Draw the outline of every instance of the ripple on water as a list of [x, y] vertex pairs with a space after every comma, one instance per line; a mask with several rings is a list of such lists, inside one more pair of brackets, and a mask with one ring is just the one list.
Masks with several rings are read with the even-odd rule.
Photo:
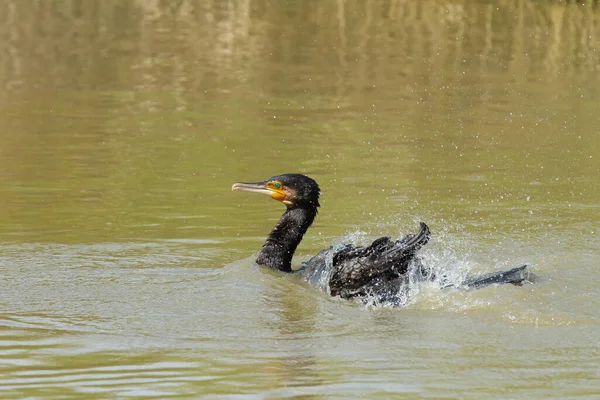
[[[511, 347], [516, 333], [526, 338], [519, 348], [524, 352], [545, 340], [549, 348], [567, 325], [584, 353], [593, 339], [590, 327], [598, 328], [598, 317], [590, 307], [597, 286], [594, 275], [584, 273], [595, 258], [582, 251], [581, 262], [568, 274], [562, 266], [573, 260], [557, 252], [548, 257], [545, 247], [528, 256], [536, 263], [535, 271], [547, 279], [535, 285], [490, 287], [479, 291], [441, 290], [437, 282], [414, 284], [414, 299], [401, 309], [372, 308], [330, 297], [294, 279], [255, 265], [253, 256], [227, 264], [204, 262], [211, 257], [201, 253], [206, 244], [175, 241], [148, 243], [83, 245], [13, 245], [2, 247], [0, 295], [4, 310], [0, 318], [0, 389], [10, 397], [56, 393], [80, 396], [125, 397], [143, 395], [160, 398], [188, 393], [229, 393], [235, 384], [238, 392], [279, 396], [311, 393], [311, 387], [320, 387], [319, 392], [353, 395], [353, 385], [339, 384], [339, 370], [348, 375], [359, 373], [361, 393], [368, 394], [390, 385], [392, 376], [408, 374], [417, 379], [434, 362], [445, 368], [467, 369], [480, 348], [504, 349]], [[455, 241], [442, 233], [423, 253], [426, 263], [453, 282], [460, 282], [466, 275], [490, 270], [463, 240]], [[420, 389], [405, 382], [389, 388], [402, 393]], [[267, 389], [275, 378], [289, 383], [285, 388]], [[511, 356], [498, 362], [528, 362]], [[369, 242], [360, 233], [349, 240]], [[496, 375], [488, 369], [496, 360], [487, 360], [488, 378]], [[515, 254], [507, 256], [507, 263], [522, 256]], [[527, 357], [540, 357], [534, 351]], [[451, 358], [455, 364], [444, 364]]]

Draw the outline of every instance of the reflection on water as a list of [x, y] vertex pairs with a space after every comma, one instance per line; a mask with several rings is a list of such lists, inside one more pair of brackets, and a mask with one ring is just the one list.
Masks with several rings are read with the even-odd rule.
[[[599, 10], [589, 2], [467, 1], [351, 1], [317, 2], [220, 1], [38, 2], [7, 0], [0, 5], [0, 361], [2, 398], [47, 397], [115, 398], [140, 397], [389, 398], [393, 392], [416, 397], [566, 397], [598, 395], [599, 289], [598, 205], [600, 77]], [[344, 239], [366, 241], [381, 234], [400, 236], [426, 221], [435, 235], [423, 253], [431, 266], [460, 276], [528, 262], [541, 281], [531, 286], [492, 288], [476, 292], [442, 291], [424, 284], [407, 310], [367, 309], [331, 298], [288, 278], [256, 267], [251, 260], [282, 210], [272, 201], [230, 195], [231, 183], [299, 171], [317, 178], [323, 191], [322, 209], [300, 248], [298, 261]]]

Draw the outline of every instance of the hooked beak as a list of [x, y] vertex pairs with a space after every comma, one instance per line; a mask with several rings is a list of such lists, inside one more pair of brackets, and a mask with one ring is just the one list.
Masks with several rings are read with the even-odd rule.
[[233, 184], [232, 191], [238, 190], [259, 193], [267, 195], [274, 199], [282, 202], [288, 204], [286, 200], [287, 194], [282, 190], [278, 190], [271, 187], [267, 186], [267, 182], [238, 182]]
[[232, 192], [237, 190], [253, 192], [260, 193], [270, 195], [274, 192], [266, 186], [265, 182], [258, 182], [254, 183], [248, 182], [235, 182], [232, 187]]

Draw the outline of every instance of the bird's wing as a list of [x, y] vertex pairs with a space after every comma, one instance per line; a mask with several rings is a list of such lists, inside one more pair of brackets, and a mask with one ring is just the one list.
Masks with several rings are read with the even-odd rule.
[[323, 250], [304, 263], [296, 273], [304, 280], [323, 291], [328, 293], [331, 272], [340, 266], [349, 266], [357, 260], [361, 260], [374, 254], [391, 248], [394, 244], [389, 237], [382, 237], [373, 242], [369, 247], [357, 247], [350, 244], [346, 244], [341, 247], [331, 247]]
[[343, 299], [366, 294], [366, 289], [373, 288], [394, 280], [406, 274], [410, 263], [415, 257], [415, 253], [429, 240], [430, 232], [426, 224], [421, 223], [420, 230], [417, 234], [409, 235], [398, 241], [393, 241], [388, 237], [383, 237], [376, 240], [368, 247], [359, 247], [347, 246], [334, 253], [332, 270], [329, 279], [329, 288], [332, 296], [340, 295]]

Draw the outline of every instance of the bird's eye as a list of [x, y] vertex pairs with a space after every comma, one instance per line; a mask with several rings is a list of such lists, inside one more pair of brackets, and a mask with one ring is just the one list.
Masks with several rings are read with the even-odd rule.
[[273, 185], [276, 189], [280, 189], [281, 187], [281, 183], [277, 182], [276, 181]]

